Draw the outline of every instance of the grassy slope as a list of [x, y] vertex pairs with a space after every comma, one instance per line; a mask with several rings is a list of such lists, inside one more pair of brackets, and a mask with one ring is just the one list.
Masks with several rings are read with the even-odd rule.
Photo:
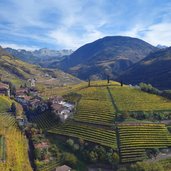
[[15, 57], [4, 55], [0, 55], [0, 72], [2, 76], [2, 80], [6, 80], [10, 81], [16, 85], [18, 85], [18, 86], [25, 83], [29, 78], [35, 78], [37, 79], [37, 83], [40, 87], [44, 85], [47, 87], [49, 86], [51, 87], [55, 86], [59, 86], [67, 84], [73, 84], [82, 82], [78, 79], [74, 77], [59, 70], [45, 69], [39, 67], [35, 65], [33, 65], [26, 63], [14, 58]]

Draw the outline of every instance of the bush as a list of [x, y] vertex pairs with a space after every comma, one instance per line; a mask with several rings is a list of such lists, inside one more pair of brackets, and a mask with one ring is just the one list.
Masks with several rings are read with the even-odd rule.
[[71, 167], [75, 168], [77, 165], [78, 161], [76, 157], [74, 157], [76, 156], [70, 153], [67, 153], [67, 152], [63, 154], [64, 162], [62, 163], [69, 165]]
[[68, 139], [67, 142], [66, 142], [69, 147], [73, 147], [74, 143], [74, 140], [70, 139]]

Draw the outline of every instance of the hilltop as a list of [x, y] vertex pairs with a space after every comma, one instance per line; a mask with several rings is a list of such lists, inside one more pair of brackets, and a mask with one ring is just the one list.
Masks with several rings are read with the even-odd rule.
[[0, 48], [0, 71], [1, 79], [4, 81], [9, 81], [17, 85], [20, 85], [28, 82], [26, 81], [33, 78], [36, 80], [37, 84], [41, 85], [58, 86], [62, 86], [68, 84], [80, 83], [81, 81], [78, 79], [74, 77], [59, 70], [49, 69], [42, 68], [35, 65], [29, 64], [18, 59], [14, 57], [7, 52], [2, 48]]
[[111, 76], [111, 78], [115, 78], [135, 63], [141, 60], [145, 57], [150, 53], [156, 51], [158, 48], [155, 47], [142, 40], [135, 38], [120, 36], [109, 36], [95, 41], [91, 43], [85, 45], [81, 47], [71, 54], [71, 55], [60, 62], [59, 67], [60, 68], [82, 79], [87, 79], [90, 77], [94, 79], [101, 78], [105, 79], [107, 74]]
[[134, 65], [121, 76], [120, 75], [119, 80], [123, 80], [125, 83], [136, 84], [140, 83], [141, 82], [149, 83], [156, 87], [160, 89], [171, 89], [171, 79], [168, 78], [171, 78], [171, 47], [170, 47], [155, 52], [150, 54], [145, 58], [139, 62]]

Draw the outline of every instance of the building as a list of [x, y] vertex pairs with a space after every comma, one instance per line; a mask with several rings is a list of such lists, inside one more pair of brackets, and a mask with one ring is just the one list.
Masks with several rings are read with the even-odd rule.
[[0, 93], [1, 95], [5, 95], [10, 96], [10, 91], [9, 86], [10, 85], [6, 84], [0, 82]]
[[48, 100], [52, 102], [52, 104], [58, 104], [63, 101], [63, 97], [61, 96], [56, 96], [52, 98], [48, 98], [50, 99]]
[[60, 104], [66, 108], [71, 111], [74, 109], [74, 105], [66, 102], [65, 101], [62, 101], [58, 103]]
[[69, 166], [65, 165], [58, 167], [53, 171], [71, 171], [71, 168]]
[[57, 116], [59, 117], [62, 122], [66, 122], [64, 121], [68, 118], [72, 115], [72, 112], [69, 107], [68, 109], [67, 107], [62, 105], [63, 104], [53, 103], [55, 104], [51, 104], [53, 105], [51, 106], [53, 111], [56, 115]]
[[35, 87], [36, 85], [36, 79], [28, 79], [29, 84], [30, 82], [30, 87]]

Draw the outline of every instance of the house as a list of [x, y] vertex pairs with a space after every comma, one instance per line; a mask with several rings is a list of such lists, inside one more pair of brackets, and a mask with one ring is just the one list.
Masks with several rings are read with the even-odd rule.
[[10, 85], [6, 84], [0, 82], [0, 93], [1, 95], [5, 95], [10, 96], [10, 91], [9, 86]]
[[60, 104], [68, 109], [68, 110], [72, 111], [74, 109], [74, 105], [66, 102], [65, 101], [62, 101], [58, 103]]
[[52, 104], [52, 106], [51, 106], [53, 111], [56, 115], [57, 116], [59, 117], [62, 122], [63, 122], [72, 115], [72, 114], [71, 110], [61, 104], [54, 103], [56, 104]]
[[71, 168], [69, 166], [65, 165], [58, 167], [53, 171], [71, 171]]
[[63, 97], [61, 96], [56, 96], [52, 98], [48, 98], [50, 99], [48, 100], [52, 102], [52, 104], [57, 104], [61, 102], [62, 100], [63, 102]]
[[34, 147], [36, 148], [45, 149], [49, 148], [49, 143], [47, 142], [40, 142], [42, 143], [35, 144]]
[[67, 109], [65, 109], [61, 111], [59, 115], [61, 121], [63, 122], [72, 115], [71, 111]]
[[30, 83], [30, 87], [35, 87], [36, 85], [36, 79], [30, 79], [26, 80]]
[[20, 88], [16, 90], [16, 97], [22, 98], [23, 97], [27, 95], [28, 93], [28, 88]]

